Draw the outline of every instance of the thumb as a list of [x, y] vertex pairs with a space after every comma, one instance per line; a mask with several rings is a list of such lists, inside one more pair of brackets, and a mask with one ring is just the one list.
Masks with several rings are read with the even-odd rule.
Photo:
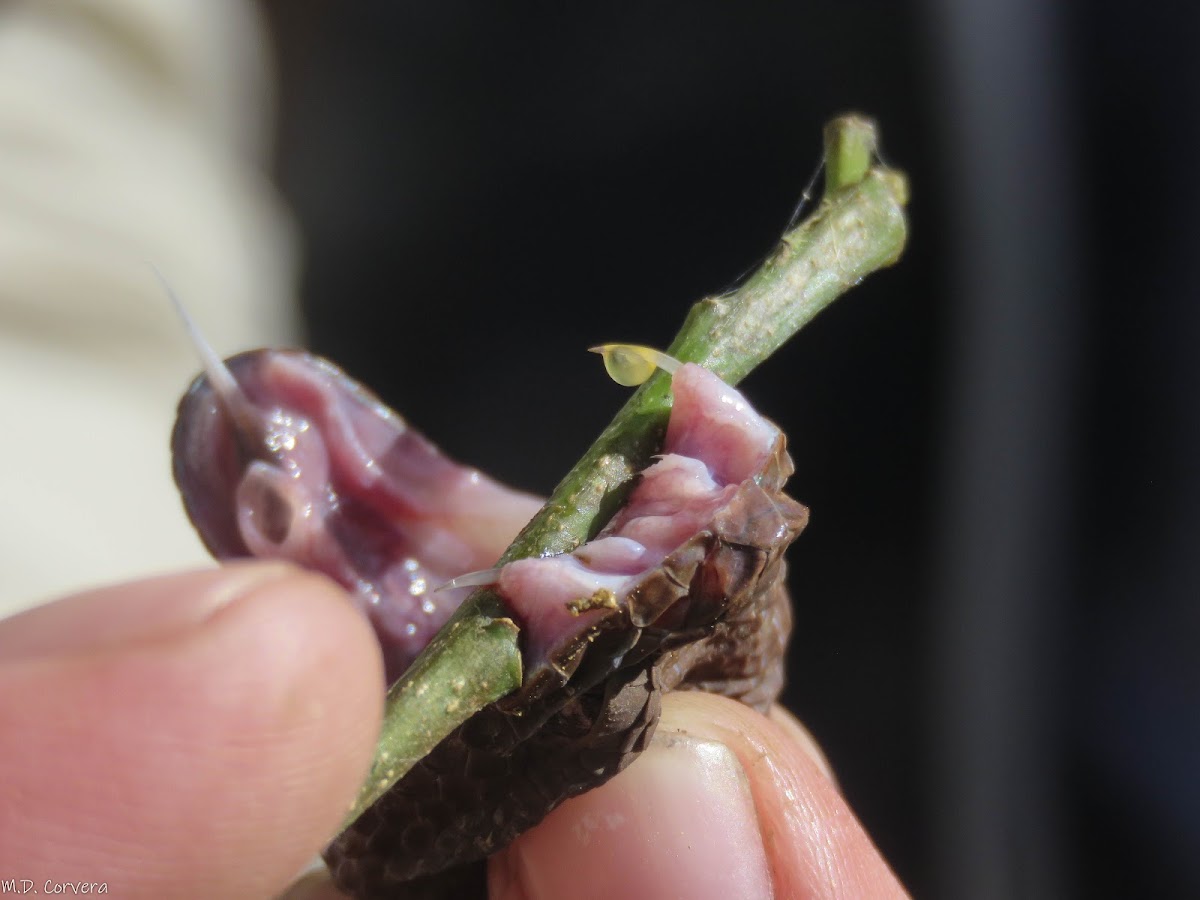
[[650, 747], [629, 768], [598, 789], [568, 801], [491, 862], [490, 883], [492, 900], [556, 900], [560, 898], [714, 898], [893, 898], [907, 896], [830, 779], [820, 754], [794, 723], [774, 721], [732, 700], [702, 693], [680, 692], [664, 697], [662, 717]]
[[0, 871], [43, 887], [44, 881], [105, 883], [110, 894], [126, 897], [263, 897], [277, 893], [332, 835], [366, 769], [379, 726], [383, 683], [379, 654], [369, 627], [333, 583], [280, 564], [239, 564], [219, 570], [168, 576], [75, 595], [0, 623], [0, 782], [10, 787], [0, 811]]

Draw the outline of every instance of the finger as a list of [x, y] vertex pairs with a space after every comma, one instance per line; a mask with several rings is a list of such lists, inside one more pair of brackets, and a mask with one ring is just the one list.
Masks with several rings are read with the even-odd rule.
[[788, 711], [777, 704], [771, 708], [768, 714], [768, 718], [782, 729], [791, 739], [798, 746], [809, 756], [827, 778], [836, 785], [837, 779], [827, 758], [811, 732]]
[[365, 772], [379, 728], [383, 682], [378, 648], [365, 621], [330, 581], [276, 564], [253, 564], [155, 579], [75, 596], [0, 624], [0, 784], [14, 787], [0, 806], [0, 871], [35, 881], [106, 883], [109, 894], [125, 897], [260, 898], [278, 893], [333, 834]]
[[576, 900], [611, 897], [646, 898], [681, 896], [692, 898], [887, 898], [907, 896], [809, 749], [781, 726], [742, 705], [721, 697], [691, 692], [667, 695], [661, 720], [650, 748], [625, 771], [600, 788], [568, 801], [494, 860], [489, 877], [492, 900], [547, 900], [569, 896]]
[[883, 898], [908, 896], [827, 774], [829, 766], [814, 740], [796, 740], [795, 732], [729, 699], [698, 693], [683, 693], [669, 707], [664, 703], [663, 727], [721, 742], [736, 754], [750, 782], [777, 897], [850, 898]]
[[349, 900], [349, 898], [335, 887], [328, 872], [323, 871], [309, 874], [299, 880], [280, 896], [277, 900]]

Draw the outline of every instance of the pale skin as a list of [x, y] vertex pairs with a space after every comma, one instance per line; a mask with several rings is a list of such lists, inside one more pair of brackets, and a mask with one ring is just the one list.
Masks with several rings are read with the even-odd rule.
[[[248, 563], [171, 575], [79, 593], [0, 623], [0, 871], [6, 878], [107, 883], [109, 895], [127, 898], [333, 898], [339, 896], [322, 876], [295, 877], [332, 836], [371, 758], [382, 710], [381, 661], [371, 630], [333, 583], [283, 564]], [[779, 708], [768, 718], [726, 699], [692, 693], [668, 695], [652, 749], [605, 786], [566, 803], [489, 864], [491, 900], [556, 900], [561, 897], [661, 897], [666, 885], [688, 897], [887, 898], [907, 896], [842, 797], [813, 738]]]

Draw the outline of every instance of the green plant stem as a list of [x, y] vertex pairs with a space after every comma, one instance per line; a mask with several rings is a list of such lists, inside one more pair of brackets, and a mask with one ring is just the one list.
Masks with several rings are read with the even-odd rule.
[[[813, 215], [784, 235], [777, 249], [743, 285], [730, 294], [699, 300], [667, 352], [678, 359], [703, 365], [730, 383], [737, 383], [831, 302], [870, 273], [897, 261], [906, 240], [906, 184], [901, 173], [872, 165], [876, 148], [875, 125], [860, 116], [843, 116], [825, 126], [826, 184], [823, 199]], [[370, 773], [346, 820], [349, 824], [443, 738], [476, 711], [520, 687], [521, 661], [516, 630], [499, 595], [485, 588], [471, 595], [388, 695], [383, 732]], [[660, 448], [671, 405], [670, 378], [660, 370], [639, 388], [500, 559], [501, 565], [519, 558], [567, 553], [596, 533], [619, 507], [634, 477]]]
[[828, 196], [843, 188], [858, 184], [868, 173], [877, 155], [878, 147], [877, 129], [873, 121], [857, 114], [847, 114], [827, 123], [824, 130], [825, 158], [825, 195]]

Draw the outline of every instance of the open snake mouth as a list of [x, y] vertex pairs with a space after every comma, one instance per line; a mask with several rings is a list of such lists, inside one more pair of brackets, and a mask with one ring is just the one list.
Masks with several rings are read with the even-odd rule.
[[538, 498], [503, 487], [476, 470], [455, 463], [364, 388], [329, 363], [300, 351], [259, 350], [238, 355], [227, 362], [237, 393], [216, 389], [209, 377], [200, 376], [182, 399], [172, 441], [175, 477], [189, 515], [209, 550], [218, 558], [257, 557], [286, 559], [327, 574], [346, 588], [369, 617], [383, 649], [389, 682], [400, 676], [468, 593], [467, 589], [434, 592], [454, 576], [492, 564], [516, 532], [541, 507]]
[[232, 386], [201, 375], [181, 402], [173, 442], [175, 477], [191, 519], [215, 557], [283, 557], [331, 576], [347, 589], [375, 626], [391, 681], [399, 676], [477, 583], [493, 584], [520, 628], [525, 677], [523, 688], [464, 723], [330, 847], [327, 856], [342, 887], [364, 897], [391, 896], [399, 882], [430, 877], [499, 849], [565, 799], [601, 783], [633, 759], [653, 733], [661, 691], [679, 687], [721, 691], [763, 709], [776, 697], [782, 681], [782, 657], [791, 622], [783, 575], [782, 552], [806, 524], [807, 510], [780, 492], [792, 469], [780, 430], [757, 413], [740, 393], [700, 366], [682, 364], [672, 376], [673, 406], [661, 455], [639, 477], [624, 506], [595, 538], [564, 555], [516, 561], [482, 573], [539, 507], [539, 501], [453, 461], [339, 369], [304, 352], [259, 350], [229, 360]]

